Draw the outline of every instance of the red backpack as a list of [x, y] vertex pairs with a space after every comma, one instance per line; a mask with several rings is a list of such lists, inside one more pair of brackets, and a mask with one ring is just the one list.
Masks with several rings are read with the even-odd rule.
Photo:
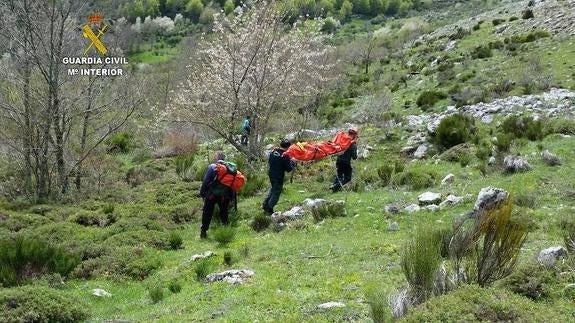
[[235, 192], [239, 192], [246, 182], [246, 178], [241, 172], [237, 170], [237, 167], [234, 163], [225, 161], [219, 161], [216, 165], [217, 181], [221, 184], [230, 188]]

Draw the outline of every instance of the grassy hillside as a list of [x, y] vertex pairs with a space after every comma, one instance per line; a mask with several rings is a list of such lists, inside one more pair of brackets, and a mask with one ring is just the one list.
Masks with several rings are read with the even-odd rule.
[[[465, 143], [443, 148], [437, 136], [427, 133], [427, 122], [412, 127], [407, 116], [436, 118], [450, 106], [461, 107], [503, 98], [543, 93], [554, 87], [575, 91], [575, 38], [542, 26], [514, 31], [514, 25], [524, 24], [521, 14], [528, 2], [510, 8], [491, 11], [493, 6], [475, 4], [487, 16], [475, 19], [476, 12], [446, 5], [427, 16], [378, 21], [354, 19], [337, 30], [331, 40], [345, 53], [347, 43], [373, 33], [383, 35], [378, 44], [386, 52], [373, 61], [367, 74], [361, 64], [344, 60], [340, 86], [327, 95], [316, 112], [317, 124], [330, 129], [351, 121], [359, 126], [361, 158], [354, 162], [354, 179], [341, 193], [328, 190], [335, 173], [335, 158], [299, 165], [292, 182], [288, 179], [276, 211], [286, 211], [310, 198], [343, 201], [345, 212], [334, 218], [316, 219], [308, 209], [303, 217], [284, 226], [273, 224], [259, 232], [252, 229], [255, 220], [264, 217], [260, 206], [268, 188], [265, 162], [247, 165], [244, 159], [221, 141], [200, 144], [192, 157], [155, 158], [144, 147], [107, 157], [110, 171], [101, 175], [101, 184], [92, 186], [92, 198], [34, 205], [23, 199], [2, 199], [0, 206], [0, 283], [0, 321], [34, 321], [42, 318], [54, 321], [219, 321], [223, 322], [284, 321], [289, 322], [392, 321], [388, 297], [408, 285], [401, 265], [407, 243], [425, 231], [451, 228], [454, 220], [472, 211], [477, 195], [483, 187], [499, 187], [510, 193], [513, 205], [513, 217], [529, 228], [527, 239], [521, 249], [515, 273], [485, 289], [473, 284], [431, 299], [408, 311], [408, 315], [400, 319], [409, 322], [436, 321], [509, 321], [564, 322], [575, 320], [575, 258], [571, 247], [570, 254], [551, 267], [540, 266], [535, 258], [543, 248], [566, 245], [575, 235], [575, 98], [565, 98], [548, 104], [565, 106], [550, 118], [530, 107], [516, 107], [525, 116], [539, 115], [535, 120], [522, 119], [528, 129], [499, 113], [490, 124], [475, 120], [472, 127], [447, 129], [467, 133]], [[197, 192], [209, 157], [217, 150], [224, 150], [245, 172], [249, 181], [238, 199], [238, 211], [232, 214], [232, 232], [212, 220], [208, 240], [199, 240], [202, 201]], [[410, 213], [404, 207], [418, 203], [418, 195], [426, 191], [463, 197], [462, 203]], [[231, 269], [250, 269], [255, 274], [243, 284], [206, 283], [205, 275]], [[430, 145], [426, 158], [418, 159], [402, 151], [412, 136], [422, 134]], [[133, 60], [162, 64], [176, 49], [163, 48], [134, 54]], [[533, 168], [528, 172], [506, 173], [503, 160], [506, 155], [523, 156]], [[561, 165], [549, 166], [539, 156], [546, 149], [561, 159]], [[498, 32], [494, 19], [505, 19], [509, 33]], [[193, 261], [192, 256], [213, 250], [215, 257]], [[318, 305], [329, 302], [341, 302], [346, 306], [322, 309]], [[93, 289], [105, 289], [111, 297], [93, 296]], [[1, 165], [2, 178], [9, 178], [10, 165]], [[447, 174], [455, 175], [452, 184], [440, 184]], [[20, 276], [11, 275], [10, 268], [19, 268]], [[393, 204], [400, 212], [385, 211]], [[190, 165], [179, 171], [187, 158]], [[313, 141], [332, 138], [305, 138]]]

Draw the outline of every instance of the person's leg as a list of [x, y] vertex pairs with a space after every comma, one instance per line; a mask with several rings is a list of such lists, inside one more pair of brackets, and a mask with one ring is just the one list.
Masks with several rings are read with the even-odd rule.
[[228, 225], [229, 221], [229, 216], [228, 218], [229, 212], [229, 208], [230, 198], [221, 197], [219, 198], [218, 199], [218, 203], [219, 213], [220, 219], [223, 225]]
[[272, 179], [270, 178], [269, 177], [270, 183], [270, 189], [267, 195], [262, 204], [262, 208], [265, 212], [269, 213], [272, 211], [270, 210], [269, 209], [269, 201], [272, 194], [272, 190], [271, 187], [272, 183]]
[[271, 185], [269, 196], [269, 198], [267, 202], [268, 211], [273, 213], [273, 209], [278, 202], [282, 191], [283, 185], [283, 180], [281, 179], [271, 179], [270, 177]]
[[344, 178], [343, 179], [344, 174], [342, 169], [342, 165], [341, 164], [336, 162], [336, 174], [333, 185], [332, 184], [331, 189], [335, 192], [339, 190], [343, 184], [342, 182]]
[[352, 173], [352, 168], [350, 164], [345, 164], [341, 166], [342, 170], [342, 174], [341, 179], [342, 177], [342, 182], [341, 184], [343, 185], [351, 181]]
[[202, 216], [201, 237], [204, 238], [206, 237], [206, 233], [209, 228], [215, 204], [215, 199], [205, 198], [203, 207]]

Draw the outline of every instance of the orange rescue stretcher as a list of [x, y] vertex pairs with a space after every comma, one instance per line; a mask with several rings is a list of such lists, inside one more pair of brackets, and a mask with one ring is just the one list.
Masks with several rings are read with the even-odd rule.
[[286, 150], [284, 154], [295, 160], [304, 162], [320, 160], [328, 156], [335, 155], [342, 153], [350, 147], [354, 143], [356, 139], [352, 138], [346, 131], [341, 131], [337, 133], [332, 141], [322, 142], [317, 143], [299, 142], [292, 145]]

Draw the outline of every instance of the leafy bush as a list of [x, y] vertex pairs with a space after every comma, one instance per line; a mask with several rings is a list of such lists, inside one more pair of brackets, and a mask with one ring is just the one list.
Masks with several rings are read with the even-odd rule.
[[437, 91], [431, 90], [429, 91], [425, 91], [420, 94], [416, 101], [416, 104], [425, 111], [427, 109], [431, 107], [437, 102], [448, 97], [447, 96], [444, 92]]
[[234, 240], [236, 232], [235, 229], [230, 226], [222, 226], [215, 228], [213, 231], [213, 239], [222, 245], [226, 245]]
[[534, 192], [521, 192], [523, 193], [519, 193], [514, 196], [514, 204], [521, 207], [525, 207], [531, 209], [536, 209], [538, 205], [538, 193]]
[[347, 214], [345, 207], [345, 201], [327, 201], [317, 205], [311, 209], [312, 216], [315, 222], [319, 222], [327, 218], [345, 217]]
[[475, 47], [471, 53], [471, 57], [475, 59], [481, 59], [488, 58], [492, 56], [492, 52], [491, 48], [488, 45], [484, 46], [483, 45]]
[[24, 287], [0, 289], [0, 320], [4, 322], [77, 322], [86, 320], [89, 316], [87, 306], [73, 296], [67, 293], [42, 286], [22, 286]]
[[561, 118], [556, 118], [547, 121], [544, 126], [543, 133], [548, 134], [556, 133], [568, 135], [575, 135], [575, 121], [573, 120]]
[[246, 176], [246, 182], [238, 194], [241, 197], [250, 197], [255, 195], [264, 187], [266, 183], [267, 177], [258, 172], [247, 171], [243, 174]]
[[168, 285], [168, 289], [171, 290], [169, 291], [175, 294], [181, 292], [182, 286], [180, 281], [175, 279], [173, 280], [171, 280]]
[[527, 9], [522, 12], [522, 19], [529, 19], [534, 18], [534, 14], [532, 10], [531, 9]]
[[176, 232], [171, 232], [169, 236], [169, 240], [170, 248], [174, 250], [181, 249], [183, 244], [183, 240], [180, 234]]
[[215, 266], [215, 265], [211, 260], [206, 258], [199, 261], [197, 265], [195, 266], [194, 271], [196, 275], [196, 280], [201, 281], [203, 281], [206, 277], [208, 275], [214, 270]]
[[496, 26], [506, 21], [504, 20], [506, 19], [496, 18], [498, 19], [493, 19], [492, 22], [493, 26]]
[[496, 136], [497, 140], [493, 142], [495, 146], [499, 152], [506, 152], [510, 149], [513, 139], [512, 135], [511, 135], [504, 133], [500, 133]]
[[449, 37], [450, 40], [454, 40], [461, 39], [470, 34], [469, 30], [467, 30], [461, 27], [458, 27], [455, 33], [451, 34]]
[[125, 179], [127, 183], [133, 187], [140, 185], [147, 181], [155, 179], [159, 176], [159, 172], [155, 169], [147, 165], [138, 165], [131, 168], [127, 171]]
[[259, 232], [263, 231], [269, 227], [272, 221], [271, 221], [270, 217], [267, 216], [262, 214], [259, 214], [254, 217], [254, 219], [250, 222], [250, 226], [254, 231]]
[[392, 182], [396, 185], [403, 185], [407, 186], [412, 190], [418, 190], [431, 187], [437, 185], [438, 175], [439, 174], [429, 169], [412, 168], [398, 173], [394, 174], [392, 178]]
[[174, 163], [176, 168], [175, 170], [178, 177], [184, 181], [188, 182], [193, 180], [193, 167], [194, 163], [195, 155], [191, 154], [182, 154], [184, 155], [179, 155], [175, 158]]
[[133, 134], [126, 132], [118, 132], [108, 137], [104, 142], [107, 146], [107, 151], [110, 153], [127, 153], [131, 151], [135, 146]]
[[335, 32], [338, 28], [340, 24], [339, 22], [332, 17], [328, 17], [325, 19], [324, 20], [320, 30], [325, 33], [329, 33], [330, 34]]
[[74, 255], [52, 246], [44, 241], [19, 235], [15, 240], [0, 241], [0, 285], [5, 286], [13, 286], [21, 284], [32, 278], [48, 274], [57, 273], [64, 277], [68, 275], [79, 263], [80, 259]]
[[502, 285], [515, 293], [533, 300], [540, 300], [550, 297], [551, 289], [550, 285], [554, 278], [551, 270], [544, 266], [537, 264], [531, 264], [520, 268], [514, 273], [504, 280]]
[[426, 230], [419, 230], [413, 239], [406, 244], [401, 261], [401, 266], [404, 274], [409, 284], [412, 296], [421, 301], [426, 299], [433, 294], [434, 288], [434, 283], [438, 269], [441, 263], [441, 254], [440, 256], [441, 244], [440, 236], [436, 231]]
[[72, 221], [78, 224], [85, 226], [104, 226], [108, 224], [108, 217], [105, 215], [97, 212], [81, 210], [72, 216]]
[[504, 290], [493, 288], [484, 288], [474, 285], [466, 285], [449, 294], [434, 298], [412, 310], [403, 320], [405, 322], [501, 322], [505, 321], [512, 322], [539, 322], [562, 321], [557, 315], [542, 305], [539, 305], [527, 299]]
[[545, 135], [543, 131], [543, 125], [541, 120], [535, 120], [531, 117], [513, 115], [508, 117], [503, 121], [500, 129], [505, 133], [511, 135], [515, 138], [526, 138], [533, 141], [543, 139]]
[[233, 253], [230, 251], [226, 251], [225, 253], [224, 251], [223, 260], [224, 264], [229, 267], [229, 266], [233, 265], [233, 264], [235, 261]]
[[148, 295], [153, 303], [155, 304], [163, 300], [164, 298], [164, 288], [161, 286], [155, 286], [148, 289]]
[[450, 162], [465, 163], [470, 161], [473, 149], [471, 145], [466, 143], [464, 143], [452, 147], [447, 150], [440, 155], [441, 160], [444, 160]]
[[387, 300], [387, 296], [384, 290], [376, 288], [373, 288], [366, 293], [366, 301], [369, 305], [371, 318], [376, 323], [384, 323], [392, 321], [392, 315], [389, 308]]
[[379, 167], [378, 166], [377, 172], [379, 177], [383, 183], [384, 187], [390, 183], [395, 170], [393, 165], [388, 164], [384, 164]]
[[121, 278], [127, 277], [133, 279], [143, 280], [151, 274], [157, 269], [161, 267], [162, 263], [152, 249], [139, 247], [118, 247], [98, 257], [85, 260], [80, 265], [76, 267], [73, 273], [74, 277], [90, 279], [89, 278], [102, 276], [106, 277], [112, 275]]
[[457, 145], [470, 141], [475, 136], [475, 121], [472, 117], [456, 114], [442, 119], [440, 123], [436, 129], [432, 139], [435, 144], [442, 149], [448, 149]]
[[543, 30], [536, 30], [529, 33], [520, 35], [516, 35], [511, 37], [508, 42], [511, 43], [519, 44], [532, 42], [538, 40], [536, 39], [552, 37], [550, 36], [552, 35], [548, 32]]

